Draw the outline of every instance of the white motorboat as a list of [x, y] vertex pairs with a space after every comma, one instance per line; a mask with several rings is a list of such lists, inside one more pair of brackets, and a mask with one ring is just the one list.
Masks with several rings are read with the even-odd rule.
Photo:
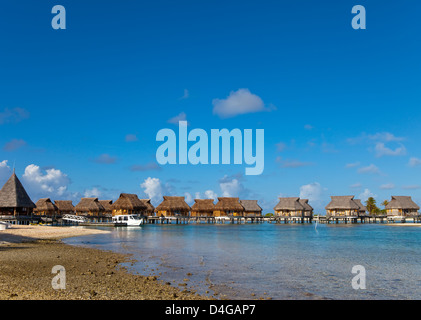
[[119, 215], [112, 217], [112, 221], [114, 224], [114, 226], [139, 226], [143, 224], [144, 223], [143, 219], [135, 215]]

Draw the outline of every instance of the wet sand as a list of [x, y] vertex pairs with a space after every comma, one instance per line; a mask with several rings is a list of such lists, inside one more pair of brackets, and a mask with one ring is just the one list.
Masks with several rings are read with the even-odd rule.
[[[10, 229], [0, 231], [0, 299], [37, 300], [43, 299], [48, 300], [86, 300], [90, 299], [103, 300], [193, 300], [210, 298], [201, 296], [190, 290], [181, 290], [168, 283], [164, 283], [154, 276], [146, 276], [130, 273], [121, 263], [131, 263], [130, 256], [96, 249], [71, 246], [60, 242], [61, 238], [85, 234], [102, 233], [107, 231], [92, 229], [38, 226], [15, 226]], [[66, 273], [66, 289], [52, 289], [52, 279], [57, 275], [52, 273], [52, 268], [57, 265], [64, 266]]]

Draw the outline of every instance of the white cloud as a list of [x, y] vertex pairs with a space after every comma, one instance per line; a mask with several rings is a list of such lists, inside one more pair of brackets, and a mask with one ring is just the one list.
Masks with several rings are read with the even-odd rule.
[[378, 167], [373, 164], [370, 165], [366, 167], [359, 168], [357, 172], [361, 174], [381, 174], [381, 173]]
[[185, 112], [181, 112], [181, 113], [175, 116], [167, 121], [169, 123], [178, 125], [179, 123], [179, 121], [186, 121], [186, 114]]
[[405, 185], [407, 186], [402, 186], [402, 189], [407, 190], [414, 190], [421, 189], [421, 186], [419, 185]]
[[[4, 160], [0, 162], [0, 182], [2, 186], [3, 184], [10, 176], [12, 172], [11, 173], [11, 169], [8, 165], [8, 160]], [[1, 186], [0, 187], [1, 189]]]
[[348, 143], [353, 144], [355, 144], [365, 142], [398, 142], [403, 141], [406, 139], [403, 137], [397, 137], [393, 134], [388, 132], [380, 132], [370, 135], [365, 134], [367, 133], [363, 133], [359, 136], [354, 138], [351, 138], [347, 139]]
[[66, 174], [61, 171], [57, 169], [51, 168], [44, 171], [38, 166], [34, 164], [31, 164], [26, 167], [22, 178], [26, 185], [29, 192], [35, 195], [42, 197], [46, 197], [63, 196], [66, 191], [69, 184], [70, 180]]
[[208, 199], [212, 199], [216, 200], [218, 196], [217, 195], [214, 191], [210, 190], [206, 190], [205, 193], [206, 198]]
[[184, 193], [185, 201], [186, 203], [190, 205], [194, 202], [193, 196], [188, 192], [186, 192]]
[[89, 197], [99, 198], [102, 194], [100, 190], [96, 187], [94, 187], [91, 189], [85, 190], [84, 195], [84, 197], [91, 198]]
[[116, 157], [111, 156], [108, 154], [102, 154], [95, 159], [94, 158], [94, 162], [102, 164], [112, 164], [116, 163], [117, 159]]
[[314, 208], [319, 210], [322, 209], [323, 205], [323, 198], [324, 190], [325, 190], [318, 182], [314, 182], [300, 187], [300, 193], [299, 197], [302, 199], [307, 199], [309, 200], [309, 204]]
[[148, 177], [148, 178], [144, 180], [144, 182], [140, 185], [143, 190], [144, 188], [143, 192], [150, 198], [152, 202], [157, 203], [161, 202], [164, 194], [164, 187], [161, 182], [159, 178], [154, 178]]
[[376, 197], [378, 196], [374, 194], [368, 189], [365, 189], [364, 192], [359, 195], [359, 199], [364, 202], [365, 200], [366, 202], [369, 197], [377, 198]]
[[406, 153], [406, 148], [402, 145], [401, 145], [394, 150], [391, 149], [385, 146], [386, 145], [382, 142], [378, 142], [375, 147], [376, 155], [377, 157], [388, 156], [396, 156], [405, 155]]
[[182, 97], [180, 97], [180, 100], [183, 100], [189, 98], [189, 93], [188, 89], [184, 89], [184, 93]]
[[415, 157], [411, 157], [408, 164], [411, 167], [416, 167], [421, 165], [421, 159]]
[[380, 189], [387, 190], [394, 189], [395, 187], [396, 186], [392, 183], [386, 183], [388, 184], [384, 184], [380, 186]]
[[362, 186], [362, 184], [360, 183], [356, 183], [351, 185], [350, 184], [350, 188], [355, 188], [355, 189], [363, 187]]
[[29, 112], [28, 112], [24, 109], [18, 107], [11, 109], [5, 108], [3, 112], [0, 112], [0, 124], [9, 123], [16, 123], [28, 118], [29, 118]]
[[360, 165], [360, 162], [356, 162], [354, 163], [350, 163], [345, 165], [345, 168], [351, 168], [356, 167]]
[[240, 195], [244, 190], [244, 188], [242, 184], [239, 180], [239, 179], [225, 175], [222, 179], [220, 179], [219, 183], [223, 198], [224, 197], [239, 197]]
[[213, 107], [213, 114], [215, 114], [222, 118], [227, 118], [236, 116], [242, 114], [252, 113], [266, 111], [268, 111], [272, 108], [266, 108], [264, 103], [262, 99], [258, 96], [252, 93], [247, 89], [240, 89], [236, 91], [231, 91], [229, 96], [225, 99], [215, 99], [212, 101]]

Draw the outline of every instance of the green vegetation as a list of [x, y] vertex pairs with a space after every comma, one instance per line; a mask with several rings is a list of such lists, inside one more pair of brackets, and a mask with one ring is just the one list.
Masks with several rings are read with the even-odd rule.
[[[382, 209], [378, 208], [376, 204], [376, 200], [372, 197], [369, 197], [365, 203], [367, 210], [370, 214], [371, 215], [382, 215], [386, 214], [386, 209]], [[385, 206], [389, 203], [388, 202], [387, 200], [384, 200], [381, 205]]]

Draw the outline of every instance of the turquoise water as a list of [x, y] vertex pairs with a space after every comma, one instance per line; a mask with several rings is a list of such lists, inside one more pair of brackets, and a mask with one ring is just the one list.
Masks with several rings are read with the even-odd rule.
[[[138, 228], [113, 228], [111, 234], [79, 237], [67, 239], [65, 243], [95, 247], [126, 253], [131, 253], [138, 262], [129, 267], [135, 272], [146, 275], [152, 274], [176, 286], [181, 283], [188, 283], [187, 288], [210, 294], [217, 292], [219, 296], [234, 299], [253, 299], [262, 297], [276, 299], [421, 299], [421, 228], [371, 224], [367, 225], [281, 225], [263, 223], [240, 225], [235, 224], [217, 225], [148, 225]], [[366, 271], [366, 290], [356, 290], [352, 288], [352, 280], [356, 275], [351, 272], [354, 265], [362, 265]]]

